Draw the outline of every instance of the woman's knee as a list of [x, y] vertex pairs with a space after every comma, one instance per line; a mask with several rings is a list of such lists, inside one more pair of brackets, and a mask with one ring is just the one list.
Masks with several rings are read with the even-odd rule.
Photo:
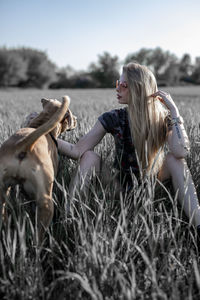
[[183, 158], [176, 158], [172, 153], [168, 153], [166, 157], [165, 164], [166, 167], [171, 178], [172, 177], [176, 174], [176, 173], [180, 175], [183, 174], [188, 170], [186, 160]]
[[186, 162], [184, 158], [176, 158], [172, 153], [168, 153], [166, 156], [165, 161], [168, 166], [174, 166], [172, 167], [179, 165], [181, 166], [182, 165], [186, 164]]
[[160, 171], [158, 175], [159, 180], [162, 181], [166, 180], [170, 178], [176, 173], [182, 173], [182, 172], [184, 169], [184, 165], [186, 165], [186, 163], [184, 159], [179, 159], [175, 157], [172, 153], [168, 153], [165, 158], [164, 162]]

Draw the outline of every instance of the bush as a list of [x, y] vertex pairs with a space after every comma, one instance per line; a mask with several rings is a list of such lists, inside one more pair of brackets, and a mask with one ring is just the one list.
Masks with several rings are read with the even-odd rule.
[[16, 86], [18, 85], [20, 81], [25, 80], [27, 76], [26, 74], [27, 70], [27, 62], [24, 61], [19, 52], [14, 50], [10, 50], [10, 51], [5, 48], [1, 49], [0, 50], [0, 86]]
[[0, 51], [0, 86], [5, 86], [36, 87], [40, 88], [45, 87], [56, 78], [55, 70], [56, 66], [51, 62], [49, 60], [47, 56], [44, 52], [28, 48], [10, 49], [2, 48]]

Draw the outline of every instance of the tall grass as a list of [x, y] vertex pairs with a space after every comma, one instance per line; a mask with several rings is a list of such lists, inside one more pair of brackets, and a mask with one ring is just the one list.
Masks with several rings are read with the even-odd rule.
[[[196, 232], [192, 225], [185, 216], [182, 209], [177, 202], [177, 194], [173, 193], [170, 184], [165, 186], [149, 180], [133, 190], [132, 195], [126, 195], [116, 200], [112, 186], [97, 182], [95, 186], [91, 188], [89, 197], [82, 197], [78, 193], [71, 204], [71, 214], [67, 215], [66, 208], [69, 200], [68, 188], [71, 175], [77, 163], [60, 155], [60, 168], [54, 187], [55, 212], [53, 221], [46, 235], [46, 240], [40, 249], [36, 248], [34, 243], [35, 231], [35, 214], [34, 203], [28, 203], [18, 188], [13, 191], [8, 203], [9, 217], [7, 223], [3, 225], [0, 235], [0, 299], [138, 299], [200, 299], [200, 282], [199, 253]], [[43, 91], [34, 91], [7, 90], [0, 92], [0, 101], [1, 127], [0, 144], [19, 127], [28, 113], [32, 111], [40, 111], [39, 99], [43, 97], [58, 98], [66, 93], [72, 97], [71, 110], [78, 116], [79, 122], [78, 128], [62, 137], [69, 141], [74, 142], [92, 127], [98, 115], [115, 106], [115, 96], [113, 90], [103, 90], [79, 91], [75, 90]], [[200, 195], [200, 159], [199, 155], [200, 141], [199, 113], [200, 109], [200, 90], [183, 89], [173, 90], [174, 99], [181, 111], [191, 142], [191, 152], [187, 159], [199, 197]], [[96, 149], [111, 168], [114, 153], [112, 137], [107, 135]]]

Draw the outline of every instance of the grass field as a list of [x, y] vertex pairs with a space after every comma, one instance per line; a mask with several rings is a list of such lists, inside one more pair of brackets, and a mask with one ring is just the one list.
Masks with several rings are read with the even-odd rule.
[[[60, 168], [54, 188], [55, 211], [53, 221], [47, 234], [45, 244], [42, 249], [37, 249], [34, 245], [34, 222], [28, 212], [30, 206], [17, 189], [13, 192], [9, 204], [10, 217], [7, 226], [3, 225], [0, 235], [0, 299], [58, 299], [99, 299], [200, 299], [200, 278], [199, 253], [196, 242], [196, 232], [184, 215], [181, 208], [177, 203], [177, 198], [170, 188], [160, 187], [159, 191], [155, 192], [155, 183], [151, 182], [138, 188], [134, 193], [134, 197], [125, 197], [118, 200], [114, 199], [112, 188], [99, 185], [96, 190], [92, 190], [88, 199], [77, 198], [77, 202], [72, 219], [66, 216], [65, 209], [68, 198], [68, 187], [71, 175], [77, 163], [61, 155], [60, 160]], [[69, 95], [71, 99], [70, 108], [78, 118], [78, 127], [72, 132], [68, 132], [62, 137], [73, 143], [91, 128], [100, 114], [106, 111], [118, 106], [114, 90], [109, 89], [101, 90], [28, 90], [9, 89], [0, 91], [0, 144], [20, 127], [28, 113], [41, 110], [40, 98], [45, 97], [61, 99], [62, 95]], [[200, 108], [200, 87], [175, 87], [167, 89], [173, 97], [185, 121], [185, 126], [191, 141], [191, 150], [187, 160], [200, 200], [200, 122], [199, 118]], [[114, 150], [113, 141], [110, 135], [106, 135], [96, 151], [100, 153], [109, 166], [111, 166]]]

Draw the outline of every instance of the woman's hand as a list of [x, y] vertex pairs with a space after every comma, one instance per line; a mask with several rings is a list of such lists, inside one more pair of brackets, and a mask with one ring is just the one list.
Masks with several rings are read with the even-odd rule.
[[179, 114], [178, 111], [178, 109], [175, 103], [171, 97], [169, 93], [159, 90], [157, 92], [151, 95], [151, 97], [159, 99], [167, 108], [167, 109], [171, 111], [170, 112], [174, 114], [174, 113]]
[[81, 138], [79, 140], [76, 144], [72, 144], [67, 142], [63, 140], [58, 139], [58, 148], [59, 152], [71, 158], [75, 159], [79, 159], [85, 152], [89, 150], [93, 150], [95, 146], [99, 143], [106, 133], [106, 131], [100, 121], [98, 120], [90, 131]]

